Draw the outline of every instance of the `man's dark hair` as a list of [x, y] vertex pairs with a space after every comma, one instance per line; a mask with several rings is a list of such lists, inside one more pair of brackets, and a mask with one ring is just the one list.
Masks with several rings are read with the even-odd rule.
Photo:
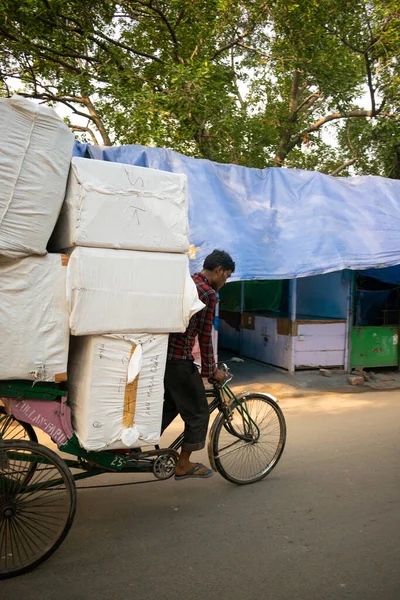
[[232, 271], [232, 274], [235, 270], [235, 263], [227, 252], [220, 250], [215, 249], [212, 253], [207, 256], [204, 262], [203, 269], [211, 271], [221, 266], [224, 271]]

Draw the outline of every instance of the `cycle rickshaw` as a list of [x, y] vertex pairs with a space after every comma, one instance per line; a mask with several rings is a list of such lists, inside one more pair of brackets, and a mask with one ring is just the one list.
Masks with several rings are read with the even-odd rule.
[[[81, 447], [73, 431], [67, 391], [60, 384], [20, 381], [0, 381], [0, 490], [0, 579], [15, 576], [31, 570], [47, 559], [61, 544], [70, 530], [76, 510], [76, 481], [107, 473], [152, 473], [159, 481], [173, 477], [178, 455], [183, 439], [183, 433], [167, 448], [154, 447], [149, 450], [140, 449], [127, 451], [109, 450], [90, 452]], [[206, 392], [209, 399], [209, 413], [219, 410], [209, 432], [208, 453], [211, 467], [229, 481], [241, 485], [257, 482], [271, 472], [281, 457], [286, 442], [286, 426], [284, 416], [275, 398], [267, 394], [245, 392], [236, 396], [228, 386], [232, 374], [223, 385], [215, 385]], [[63, 454], [73, 455], [74, 459], [64, 459], [57, 453], [38, 442], [35, 427], [47, 433]]]

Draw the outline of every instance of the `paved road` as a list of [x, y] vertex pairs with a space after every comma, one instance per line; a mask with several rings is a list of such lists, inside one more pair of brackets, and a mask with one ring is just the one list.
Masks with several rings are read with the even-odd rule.
[[[400, 392], [284, 400], [281, 405], [287, 417], [288, 429], [287, 449], [276, 470], [267, 478], [254, 486], [236, 487], [217, 476], [208, 481], [166, 482], [79, 492], [77, 517], [67, 540], [51, 559], [33, 573], [0, 583], [1, 597], [10, 600], [127, 600], [245, 600], [255, 598], [277, 600], [398, 600], [400, 596], [400, 487], [399, 476]], [[107, 483], [116, 481], [117, 476], [107, 475], [100, 480]]]

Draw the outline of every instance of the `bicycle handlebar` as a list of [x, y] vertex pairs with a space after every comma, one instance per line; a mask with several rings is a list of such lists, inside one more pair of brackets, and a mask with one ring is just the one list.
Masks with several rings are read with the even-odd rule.
[[224, 382], [222, 383], [217, 382], [212, 378], [208, 379], [209, 383], [213, 384], [213, 385], [222, 389], [232, 380], [234, 376], [233, 375], [230, 371], [226, 363], [218, 363], [218, 368], [226, 373], [226, 378]]

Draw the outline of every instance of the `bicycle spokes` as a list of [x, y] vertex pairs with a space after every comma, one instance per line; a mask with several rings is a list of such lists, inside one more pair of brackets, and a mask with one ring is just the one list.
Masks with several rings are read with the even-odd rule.
[[282, 454], [286, 437], [286, 430], [285, 421], [281, 410], [273, 399], [264, 394], [250, 394], [236, 399], [231, 404], [215, 422], [211, 435], [209, 447], [210, 460], [218, 472], [229, 481], [241, 484], [251, 483], [264, 477], [272, 470]]
[[[234, 436], [246, 442], [253, 443], [257, 442], [260, 436], [260, 431], [256, 423], [251, 416], [246, 404], [246, 401], [242, 402], [239, 402], [234, 408], [236, 416], [235, 423], [233, 423], [233, 420], [230, 416], [224, 424], [225, 429]], [[230, 415], [234, 414], [233, 413], [232, 409], [230, 409]]]

